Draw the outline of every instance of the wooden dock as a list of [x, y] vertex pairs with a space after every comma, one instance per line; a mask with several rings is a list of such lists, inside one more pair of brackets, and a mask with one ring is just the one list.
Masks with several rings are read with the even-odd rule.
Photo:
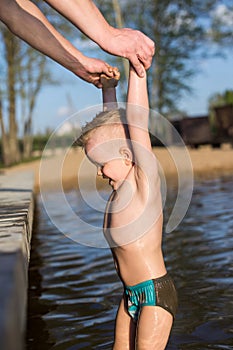
[[0, 175], [0, 350], [24, 350], [24, 337], [26, 321], [27, 300], [28, 278], [28, 267], [30, 255], [30, 245], [32, 230], [34, 203], [33, 189], [34, 185], [34, 177], [32, 172], [24, 172], [20, 173], [7, 175], [7, 174]]

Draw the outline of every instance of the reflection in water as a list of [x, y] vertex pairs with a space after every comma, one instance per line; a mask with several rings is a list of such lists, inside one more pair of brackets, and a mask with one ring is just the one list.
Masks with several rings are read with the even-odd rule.
[[[118, 302], [123, 290], [115, 272], [110, 251], [106, 249], [92, 248], [80, 245], [67, 238], [52, 225], [38, 197], [37, 218], [32, 245], [32, 252], [29, 275], [29, 302], [27, 344], [27, 350], [48, 349], [64, 350], [89, 349], [111, 349], [114, 329], [114, 321]], [[164, 247], [167, 266], [175, 280], [179, 295], [179, 310], [167, 350], [184, 349], [233, 349], [233, 309], [232, 300], [233, 278], [232, 250], [233, 246], [233, 180], [225, 178], [196, 183], [191, 205], [185, 218], [176, 230], [164, 236]], [[78, 210], [79, 199], [75, 191], [66, 194], [72, 208]], [[90, 210], [90, 220], [95, 221], [97, 226], [102, 224], [102, 214], [93, 218]], [[170, 193], [164, 217], [170, 212], [169, 203], [173, 202], [174, 193]], [[69, 230], [77, 230], [70, 221], [66, 223]], [[51, 194], [50, 200], [56, 205], [56, 194]], [[58, 215], [62, 215], [61, 208], [57, 207]]]

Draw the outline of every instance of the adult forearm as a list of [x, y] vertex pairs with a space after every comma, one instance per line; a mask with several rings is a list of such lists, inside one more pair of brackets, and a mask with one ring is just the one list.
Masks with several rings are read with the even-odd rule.
[[75, 25], [80, 30], [92, 40], [96, 42], [99, 46], [104, 47], [109, 40], [112, 36], [115, 30], [116, 29], [110, 26], [94, 3], [90, 0], [65, 0], [61, 1], [55, 0], [46, 0], [46, 2], [59, 12]]
[[31, 2], [27, 0], [0, 0], [0, 18], [8, 27], [13, 33], [25, 41], [33, 47], [60, 64], [82, 79], [100, 88], [102, 85], [100, 82], [100, 75], [103, 73], [111, 77], [112, 73], [107, 63], [98, 59], [86, 57], [78, 50], [55, 29], [37, 7]]
[[1, 19], [8, 27], [12, 32], [25, 41], [33, 47], [72, 71], [75, 65], [79, 63], [79, 56], [82, 57], [82, 54], [77, 50], [60, 34], [56, 31], [37, 7], [31, 2], [26, 0], [10, 1], [2, 0], [0, 7]]
[[155, 48], [152, 40], [139, 31], [126, 28], [115, 28], [109, 25], [99, 10], [91, 0], [65, 0], [61, 1], [55, 0], [47, 0], [47, 2], [68, 19], [78, 28], [91, 39], [97, 43], [102, 49], [111, 54], [127, 58], [131, 63], [139, 76], [143, 76], [143, 70], [141, 64], [142, 63], [147, 70], [150, 67]]

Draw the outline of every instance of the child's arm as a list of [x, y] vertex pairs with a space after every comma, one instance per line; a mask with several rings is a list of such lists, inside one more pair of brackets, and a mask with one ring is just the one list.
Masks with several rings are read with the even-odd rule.
[[109, 77], [103, 74], [101, 76], [100, 81], [102, 85], [103, 108], [104, 111], [117, 108], [116, 87], [120, 78], [120, 74], [117, 68], [113, 68], [114, 77], [113, 78], [109, 78]]
[[127, 120], [129, 132], [133, 150], [133, 155], [135, 164], [141, 168], [146, 168], [150, 167], [152, 151], [151, 153], [151, 143], [148, 130], [149, 108], [146, 72], [143, 78], [138, 77], [131, 65], [130, 69], [128, 86], [127, 107]]

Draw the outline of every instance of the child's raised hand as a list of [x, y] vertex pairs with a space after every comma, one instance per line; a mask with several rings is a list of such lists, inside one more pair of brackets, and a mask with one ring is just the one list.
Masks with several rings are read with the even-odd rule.
[[100, 80], [103, 89], [111, 88], [115, 88], [117, 85], [120, 78], [120, 73], [117, 67], [112, 67], [113, 75], [115, 76], [111, 77], [110, 77], [104, 74], [101, 74]]

